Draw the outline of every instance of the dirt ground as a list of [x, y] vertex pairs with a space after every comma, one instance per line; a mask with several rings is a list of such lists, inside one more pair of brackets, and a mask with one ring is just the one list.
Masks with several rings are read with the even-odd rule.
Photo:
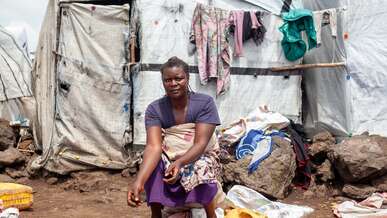
[[[131, 208], [126, 205], [126, 196], [127, 186], [134, 178], [125, 178], [119, 174], [110, 174], [107, 186], [94, 186], [93, 190], [82, 192], [72, 189], [66, 188], [66, 184], [60, 181], [53, 185], [48, 184], [45, 179], [25, 180], [23, 183], [32, 187], [34, 191], [34, 203], [32, 209], [25, 211], [21, 211], [21, 218], [63, 218], [114, 217], [126, 217], [130, 218], [137, 217], [141, 218], [150, 217], [150, 212], [146, 205], [136, 208]], [[299, 205], [306, 205], [315, 209], [314, 213], [308, 216], [313, 218], [334, 217], [330, 207], [332, 200], [317, 198], [308, 199], [308, 200], [303, 199], [303, 191], [298, 189], [293, 191], [289, 197], [281, 202]]]

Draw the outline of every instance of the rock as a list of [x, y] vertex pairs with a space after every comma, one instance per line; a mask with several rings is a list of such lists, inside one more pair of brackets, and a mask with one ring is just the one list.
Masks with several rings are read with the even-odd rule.
[[131, 167], [129, 168], [123, 169], [121, 172], [121, 176], [124, 177], [130, 177], [136, 174], [137, 170], [136, 168]]
[[20, 145], [19, 143], [18, 148], [26, 150], [29, 150], [30, 149], [30, 145], [34, 142], [33, 141], [32, 139], [27, 139], [25, 140], [20, 142]]
[[322, 156], [323, 160], [322, 160], [323, 162], [327, 155], [327, 154], [330, 150], [332, 146], [332, 144], [329, 144], [325, 142], [316, 142], [309, 146], [308, 153], [312, 158], [316, 159], [320, 159], [321, 158], [317, 157], [318, 155]]
[[314, 136], [313, 139], [313, 143], [324, 142], [329, 145], [337, 143], [336, 142], [336, 141], [334, 137], [327, 131], [326, 131], [319, 133]]
[[26, 185], [30, 183], [30, 179], [27, 177], [22, 177], [18, 179], [15, 181], [19, 184], [21, 184]]
[[309, 190], [305, 191], [303, 194], [303, 198], [306, 199], [310, 199], [315, 197], [315, 193], [313, 191]]
[[308, 149], [308, 153], [311, 158], [311, 161], [316, 164], [319, 165], [323, 163], [327, 157], [327, 153], [331, 150], [331, 148], [335, 143], [335, 139], [329, 132], [325, 131], [320, 133], [319, 133], [313, 137], [313, 144], [310, 145]]
[[[322, 198], [328, 198], [326, 197], [330, 196], [330, 189], [327, 184], [316, 184], [316, 179], [314, 175], [312, 175], [310, 184], [308, 190], [309, 191], [304, 192], [304, 196], [307, 200], [309, 198], [307, 197], [313, 198], [317, 197]], [[314, 194], [311, 194], [312, 193]]]
[[24, 170], [19, 170], [12, 168], [7, 167], [5, 170], [6, 173], [11, 177], [15, 179], [23, 177], [27, 177], [28, 175], [28, 173]]
[[101, 204], [111, 204], [113, 202], [113, 198], [105, 196], [100, 196], [102, 197], [92, 200], [95, 202]]
[[3, 151], [9, 148], [14, 146], [16, 142], [16, 136], [14, 131], [12, 127], [9, 126], [9, 121], [2, 119], [0, 119], [0, 151]]
[[51, 178], [46, 179], [46, 183], [51, 184], [49, 185], [53, 185], [57, 183], [58, 182], [58, 178], [54, 177], [49, 177]]
[[387, 192], [387, 174], [383, 176], [372, 181], [372, 185], [376, 188], [378, 192]]
[[66, 191], [73, 190], [75, 189], [75, 185], [73, 181], [71, 180], [67, 180], [66, 182], [62, 183], [61, 187]]
[[333, 147], [331, 152], [329, 153], [328, 157], [333, 164], [344, 181], [348, 183], [357, 182], [365, 179], [369, 180], [380, 176], [387, 173], [387, 138], [373, 135], [374, 136], [357, 136], [347, 139]]
[[104, 190], [108, 187], [109, 183], [109, 179], [106, 172], [98, 171], [83, 171], [79, 172], [71, 173], [71, 177], [73, 177], [75, 181], [74, 182], [74, 188], [79, 190], [81, 192], [87, 192], [99, 190]]
[[375, 188], [371, 186], [362, 184], [357, 185], [353, 185], [347, 184], [345, 186], [344, 184], [343, 191], [342, 189], [343, 194], [351, 198], [360, 200], [368, 197], [371, 196], [372, 193], [376, 192], [376, 188]]
[[322, 182], [328, 182], [329, 180], [333, 180], [335, 178], [331, 163], [330, 162], [329, 160], [325, 160], [325, 161], [322, 165], [318, 166], [316, 175], [316, 179]]
[[9, 147], [9, 148], [3, 151], [0, 151], [0, 165], [3, 166], [9, 166], [18, 163], [22, 162], [25, 160], [23, 155], [15, 148], [13, 147]]
[[[235, 162], [236, 161], [235, 157], [230, 154], [227, 150], [221, 149], [221, 151], [219, 155], [220, 163], [223, 164], [227, 164], [231, 162]], [[235, 154], [235, 149], [234, 152]]]
[[255, 172], [248, 174], [247, 168], [252, 157], [246, 157], [240, 160], [223, 165], [223, 172], [222, 179], [227, 184], [238, 184], [246, 186], [264, 194], [271, 196], [271, 197], [283, 199], [287, 196], [291, 187], [291, 182], [295, 175], [296, 165], [295, 155], [289, 142], [278, 137], [273, 137], [274, 149], [271, 155], [266, 159], [260, 163], [259, 167]]
[[0, 182], [8, 183], [12, 183], [16, 181], [15, 180], [9, 176], [4, 174], [0, 174]]

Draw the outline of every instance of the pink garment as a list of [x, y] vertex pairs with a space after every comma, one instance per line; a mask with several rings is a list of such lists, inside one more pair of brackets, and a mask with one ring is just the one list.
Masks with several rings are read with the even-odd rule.
[[192, 22], [192, 30], [190, 39], [195, 42], [198, 55], [198, 67], [201, 84], [204, 85], [212, 78], [216, 79], [217, 83], [217, 95], [222, 94], [229, 89], [230, 83], [230, 58], [229, 45], [226, 38], [226, 31], [229, 25], [229, 11], [217, 8], [211, 7], [198, 3], [195, 9]]
[[[231, 11], [231, 13], [229, 19], [230, 24], [235, 26], [234, 35], [234, 47], [235, 51], [234, 52], [234, 56], [242, 56], [243, 50], [243, 27], [244, 13], [246, 12], [239, 10], [235, 10], [237, 11]], [[252, 24], [252, 29], [256, 29], [261, 26], [254, 12], [250, 11], [250, 15]]]

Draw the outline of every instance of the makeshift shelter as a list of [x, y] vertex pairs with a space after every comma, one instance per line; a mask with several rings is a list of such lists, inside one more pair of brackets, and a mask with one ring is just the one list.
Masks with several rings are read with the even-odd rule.
[[[140, 145], [141, 150], [145, 143], [144, 112], [150, 102], [164, 95], [159, 68], [170, 56], [178, 56], [190, 65], [190, 84], [194, 91], [203, 92], [213, 96], [216, 101], [223, 126], [227, 126], [262, 105], [267, 105], [271, 110], [279, 112], [297, 122], [304, 121], [310, 131], [325, 129], [332, 130], [337, 136], [366, 131], [385, 135], [387, 105], [381, 101], [387, 87], [383, 82], [385, 64], [382, 59], [385, 49], [384, 31], [380, 27], [384, 21], [386, 4], [375, 0], [369, 3], [341, 1], [277, 1], [249, 0], [242, 1], [222, 0], [211, 1], [199, 0], [186, 1], [180, 0], [94, 1], [50, 0], [42, 27], [33, 68], [34, 95], [37, 101], [37, 117], [34, 123], [37, 143], [44, 154], [32, 163], [33, 168], [44, 167], [48, 170], [64, 174], [72, 171], [98, 167], [114, 169], [124, 169], [132, 158], [133, 145]], [[257, 46], [250, 40], [243, 44], [244, 57], [232, 57], [231, 70], [231, 89], [223, 95], [216, 96], [215, 84], [211, 82], [205, 86], [200, 84], [197, 69], [198, 60], [189, 40], [193, 13], [197, 3], [230, 10], [259, 10], [269, 13], [262, 20], [267, 30], [263, 43]], [[278, 28], [282, 25], [281, 12], [302, 7], [317, 10], [336, 7], [339, 12], [337, 37], [332, 39], [329, 29], [324, 26], [322, 32], [322, 45], [306, 53], [304, 58], [290, 63], [285, 57], [281, 45], [282, 35]], [[345, 62], [346, 66], [331, 68], [314, 68], [276, 71], [271, 68], [286, 67], [304, 63], [326, 63]], [[138, 41], [139, 62], [135, 64], [130, 59], [129, 41]], [[364, 26], [374, 38], [365, 39]], [[302, 77], [305, 90], [304, 95], [301, 88]], [[375, 25], [365, 24], [371, 18]], [[365, 6], [376, 10], [365, 10], [360, 6]], [[365, 60], [364, 53], [369, 54]]]
[[[223, 127], [246, 115], [261, 105], [267, 105], [272, 110], [277, 111], [297, 121], [301, 121], [301, 79], [297, 71], [277, 73], [268, 70], [272, 67], [293, 65], [297, 63], [290, 62], [285, 58], [280, 43], [283, 35], [277, 30], [283, 21], [278, 15], [283, 7], [297, 8], [303, 5], [298, 1], [293, 1], [291, 5], [286, 5], [287, 1], [239, 1], [218, 0], [220, 1], [212, 1], [212, 6], [230, 10], [253, 10], [268, 11], [270, 15], [263, 17], [263, 22], [268, 31], [261, 45], [256, 46], [252, 40], [248, 41], [243, 45], [244, 51], [244, 57], [233, 57], [231, 65], [231, 89], [223, 95], [216, 97], [216, 83], [210, 83], [205, 86], [201, 86], [196, 68], [191, 71], [190, 84], [193, 90], [211, 95], [216, 101]], [[135, 6], [139, 14], [137, 20], [141, 28], [140, 35], [141, 66], [139, 72], [133, 74], [134, 96], [133, 102], [134, 136], [134, 144], [145, 144], [144, 112], [148, 104], [154, 100], [164, 95], [164, 91], [161, 82], [159, 69], [161, 64], [167, 61], [169, 57], [176, 56], [188, 62], [190, 66], [197, 66], [197, 56], [190, 53], [191, 44], [188, 39], [190, 35], [192, 18], [196, 3], [208, 4], [208, 1], [189, 1], [139, 0]]]
[[0, 117], [11, 121], [18, 122], [23, 125], [28, 125], [29, 121], [34, 111], [34, 100], [32, 96], [31, 75], [31, 63], [26, 53], [18, 44], [13, 36], [0, 25], [0, 101]]
[[127, 165], [128, 151], [127, 145], [131, 142], [130, 107], [131, 86], [129, 82], [128, 64], [129, 5], [118, 1], [92, 1], [83, 3], [68, 1], [58, 1], [50, 0], [40, 34], [34, 69], [35, 95], [38, 103], [37, 126], [36, 134], [43, 153], [41, 157], [34, 161], [33, 168], [44, 166], [48, 170], [63, 174], [76, 170], [98, 167], [114, 169], [122, 169]]
[[336, 38], [332, 38], [330, 24], [322, 28], [322, 44], [319, 48], [312, 50], [304, 57], [304, 63], [320, 63], [345, 62], [345, 67], [327, 68], [314, 68], [305, 70], [304, 79], [307, 100], [305, 104], [305, 127], [311, 131], [326, 129], [339, 136], [345, 136], [355, 134], [360, 134], [366, 131], [372, 134], [387, 136], [387, 104], [384, 100], [387, 93], [387, 63], [385, 59], [387, 48], [386, 38], [387, 31], [384, 27], [387, 16], [387, 2], [378, 0], [366, 1], [314, 1], [304, 0], [304, 7], [314, 11], [333, 8], [338, 12], [337, 28], [338, 33]]

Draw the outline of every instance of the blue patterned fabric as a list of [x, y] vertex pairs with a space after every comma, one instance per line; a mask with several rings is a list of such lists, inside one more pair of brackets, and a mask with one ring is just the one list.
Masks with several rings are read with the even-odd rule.
[[269, 157], [272, 151], [272, 136], [276, 136], [285, 137], [284, 133], [279, 131], [264, 132], [261, 130], [250, 130], [241, 140], [236, 149], [236, 157], [238, 160], [243, 158], [247, 155], [254, 155], [248, 167], [249, 174], [250, 173], [254, 172], [258, 167], [260, 163], [268, 157]]

